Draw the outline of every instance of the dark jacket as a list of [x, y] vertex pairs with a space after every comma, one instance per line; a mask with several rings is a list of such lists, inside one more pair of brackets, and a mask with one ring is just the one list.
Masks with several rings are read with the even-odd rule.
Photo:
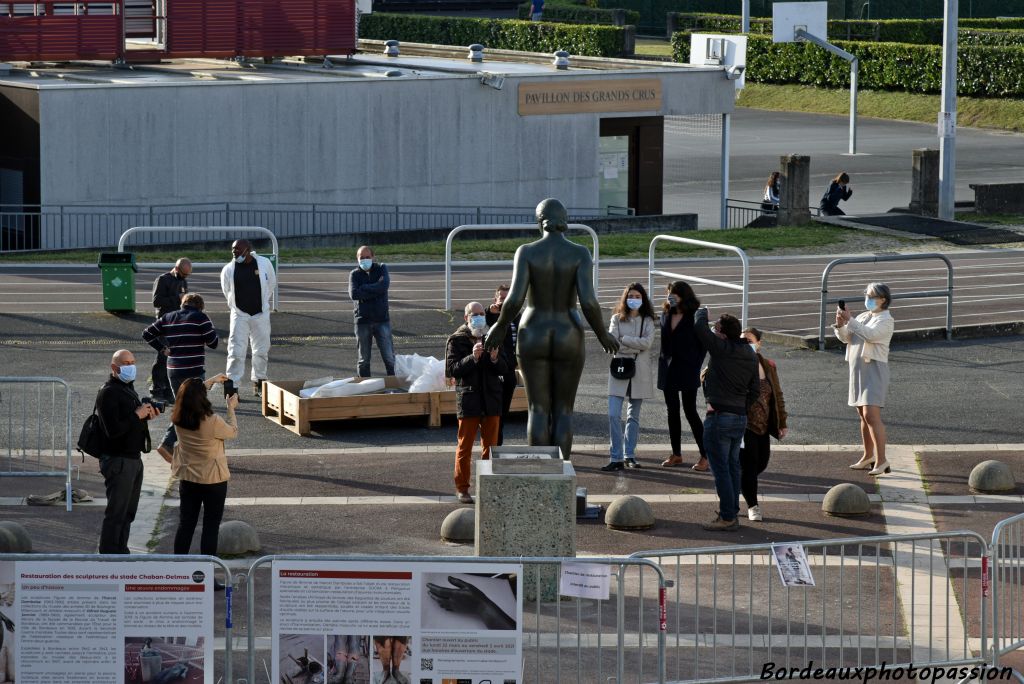
[[[515, 348], [521, 316], [516, 316], [514, 320], [509, 324], [501, 349], [502, 353], [509, 368], [515, 370], [518, 366]], [[500, 316], [500, 312], [496, 313], [492, 312], [489, 306], [485, 310], [485, 319], [488, 326], [493, 326]]]
[[848, 200], [852, 195], [852, 189], [848, 188], [844, 188], [837, 182], [833, 180], [830, 184], [826, 192], [821, 199], [819, 207], [822, 211], [834, 211], [838, 209], [838, 204], [840, 200]]
[[718, 337], [708, 326], [707, 309], [703, 308], [696, 312], [694, 320], [694, 328], [696, 335], [711, 356], [704, 382], [704, 393], [709, 409], [746, 416], [747, 410], [758, 397], [760, 386], [756, 355], [745, 340], [735, 341]]
[[204, 345], [212, 349], [217, 347], [219, 339], [211, 320], [205, 313], [191, 306], [183, 306], [180, 310], [170, 312], [160, 317], [143, 331], [142, 338], [160, 353], [165, 347], [170, 351], [166, 363], [168, 370], [180, 371], [193, 370], [196, 376], [202, 375], [205, 364], [205, 352]]
[[445, 359], [445, 376], [456, 379], [457, 418], [472, 417], [501, 416], [503, 389], [500, 377], [510, 370], [505, 361], [503, 354], [499, 353], [496, 361], [492, 362], [486, 349], [478, 362], [473, 356], [473, 347], [479, 339], [474, 337], [467, 325], [462, 325], [447, 340]]
[[142, 405], [132, 383], [125, 383], [112, 374], [97, 394], [97, 410], [104, 433], [105, 444], [103, 455], [131, 458], [140, 458], [143, 451], [149, 449], [149, 433], [147, 421], [140, 419], [135, 411]]
[[658, 365], [657, 388], [666, 391], [692, 390], [700, 386], [699, 376], [707, 351], [694, 333], [694, 313], [684, 314], [674, 331], [671, 329], [670, 314], [662, 313], [661, 318], [661, 347]]
[[353, 269], [350, 274], [349, 295], [354, 303], [354, 320], [356, 324], [367, 323], [379, 323], [389, 321], [389, 313], [388, 292], [390, 284], [390, 280], [386, 265], [374, 263], [368, 271], [364, 271], [360, 268]]
[[187, 279], [178, 277], [174, 272], [168, 272], [161, 275], [154, 281], [152, 302], [158, 317], [179, 309], [182, 296], [188, 292], [188, 286]]

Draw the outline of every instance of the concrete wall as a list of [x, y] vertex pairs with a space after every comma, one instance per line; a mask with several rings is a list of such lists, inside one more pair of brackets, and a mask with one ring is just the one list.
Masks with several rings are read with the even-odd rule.
[[[532, 207], [541, 197], [556, 196], [573, 208], [598, 206], [597, 157], [599, 118], [635, 113], [519, 117], [517, 110], [517, 77], [508, 77], [501, 91], [481, 85], [476, 75], [414, 79], [318, 80], [266, 83], [211, 82], [121, 86], [68, 85], [40, 90], [42, 201], [47, 204], [94, 204], [107, 205], [214, 202], [218, 201]], [[722, 73], [673, 69], [663, 77], [664, 115], [732, 111], [735, 91]], [[602, 73], [596, 78], [623, 78], [626, 73]], [[650, 71], [627, 75], [651, 77]], [[556, 77], [529, 77], [531, 82]]]

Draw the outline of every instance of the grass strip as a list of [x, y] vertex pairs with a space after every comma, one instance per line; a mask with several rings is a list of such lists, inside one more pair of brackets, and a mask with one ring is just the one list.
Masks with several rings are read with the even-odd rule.
[[[737, 102], [739, 106], [766, 110], [845, 115], [849, 113], [849, 89], [831, 89], [799, 85], [772, 85], [747, 82]], [[857, 109], [860, 116], [935, 124], [940, 107], [940, 96], [915, 93], [868, 90], [860, 89], [858, 93]], [[986, 128], [1017, 132], [1024, 132], [1024, 100], [1007, 98], [997, 99], [966, 97], [957, 97], [957, 120], [959, 126]]]
[[[724, 231], [692, 231], [676, 235], [738, 246], [753, 254], [771, 253], [780, 250], [823, 247], [841, 242], [852, 231], [839, 227], [811, 224], [806, 226], [775, 228], [741, 228]], [[520, 245], [536, 239], [532, 236], [527, 238], [503, 238], [472, 240], [456, 240], [453, 245], [453, 255], [456, 260], [509, 259]], [[383, 262], [444, 261], [445, 245], [443, 240], [375, 246], [377, 258]], [[600, 234], [599, 250], [602, 258], [646, 258], [651, 240], [659, 232]], [[169, 263], [184, 255], [197, 262], [227, 262], [231, 255], [226, 243], [223, 249], [195, 248], [185, 245], [169, 249], [140, 249], [135, 252], [137, 261]], [[306, 263], [355, 262], [355, 247], [326, 246], [317, 248], [282, 248], [280, 256], [283, 263], [292, 264]], [[0, 255], [0, 264], [17, 263], [45, 263], [96, 264], [99, 252], [95, 250], [20, 253]], [[659, 246], [659, 254], [681, 256], [719, 254], [702, 248], [671, 243]], [[577, 243], [590, 247], [591, 238], [574, 234], [569, 238]]]

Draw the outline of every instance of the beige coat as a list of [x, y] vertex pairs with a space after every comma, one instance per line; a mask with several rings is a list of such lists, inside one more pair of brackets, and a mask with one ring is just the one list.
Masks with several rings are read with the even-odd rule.
[[625, 397], [628, 387], [632, 398], [639, 399], [648, 399], [654, 396], [653, 369], [650, 350], [659, 324], [652, 318], [635, 317], [620, 319], [618, 314], [614, 314], [610, 319], [609, 332], [620, 344], [620, 350], [615, 357], [636, 358], [636, 373], [631, 380], [620, 380], [613, 378], [609, 371], [609, 396]]
[[887, 362], [890, 344], [894, 331], [894, 320], [888, 310], [883, 310], [877, 313], [871, 312], [864, 312], [849, 321], [847, 325], [840, 328], [834, 328], [836, 337], [847, 345], [845, 360], [850, 361], [852, 355], [858, 353], [868, 364], [872, 361]]
[[230, 477], [225, 452], [224, 440], [237, 438], [238, 430], [234, 415], [230, 414], [232, 424], [228, 424], [219, 415], [205, 416], [197, 430], [189, 430], [177, 427], [178, 442], [175, 447], [172, 460], [172, 472], [178, 479], [201, 484], [214, 484], [227, 481]]

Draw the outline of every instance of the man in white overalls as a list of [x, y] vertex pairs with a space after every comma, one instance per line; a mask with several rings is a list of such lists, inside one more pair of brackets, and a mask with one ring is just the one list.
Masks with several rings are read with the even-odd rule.
[[267, 379], [268, 356], [271, 342], [270, 299], [276, 287], [276, 274], [270, 260], [254, 253], [248, 240], [240, 239], [231, 244], [233, 259], [221, 270], [221, 286], [230, 310], [230, 327], [228, 344], [226, 373], [233, 385], [224, 387], [227, 392], [238, 387], [244, 372], [248, 345], [252, 350], [252, 378], [255, 396], [262, 394], [262, 382]]

